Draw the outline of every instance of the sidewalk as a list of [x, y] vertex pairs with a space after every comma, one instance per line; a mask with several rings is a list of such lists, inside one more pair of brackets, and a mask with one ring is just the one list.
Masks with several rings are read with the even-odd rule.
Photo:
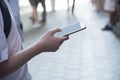
[[[29, 70], [32, 76], [32, 80], [119, 80], [120, 78], [120, 72], [119, 74], [120, 68], [120, 42], [118, 38], [111, 32], [107, 32], [101, 31], [101, 27], [102, 29], [106, 23], [108, 19], [107, 14], [103, 13], [98, 13], [94, 11], [93, 6], [89, 3], [91, 2], [86, 1], [75, 7], [75, 14], [73, 15], [69, 12], [68, 14], [66, 10], [61, 10], [54, 13], [49, 12], [47, 15], [47, 23], [40, 28], [36, 29], [32, 29], [30, 25], [31, 25], [31, 23], [29, 19], [30, 13], [30, 7], [25, 7], [23, 8], [22, 19], [25, 28], [25, 40], [24, 44], [26, 48], [27, 47], [39, 40], [40, 40], [41, 36], [49, 30], [56, 27], [60, 27], [61, 28], [65, 26], [73, 23], [77, 21], [84, 21], [87, 28], [86, 30], [76, 33], [70, 36], [70, 39], [63, 44], [57, 52], [53, 53], [43, 53], [30, 60], [28, 64]], [[26, 11], [25, 13], [23, 12]]]

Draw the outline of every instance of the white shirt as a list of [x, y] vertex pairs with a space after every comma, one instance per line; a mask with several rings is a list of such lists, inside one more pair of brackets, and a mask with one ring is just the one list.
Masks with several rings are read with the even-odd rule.
[[[12, 55], [17, 52], [21, 50], [22, 42], [22, 40], [21, 39], [18, 31], [16, 25], [14, 18], [12, 15], [12, 13], [11, 16], [12, 22], [11, 26], [11, 30], [9, 35], [7, 39], [6, 38], [4, 32], [4, 26], [2, 17], [1, 8], [0, 11], [0, 63], [5, 61], [9, 59], [9, 55]], [[26, 64], [24, 65], [20, 68], [14, 72], [9, 75], [2, 78], [0, 78], [0, 80], [30, 80], [30, 76], [28, 72], [27, 66]], [[7, 0], [4, 0], [7, 5], [10, 12], [11, 13], [11, 9], [10, 8], [8, 3]]]
[[[16, 23], [17, 23], [17, 26], [20, 26], [20, 18], [19, 9], [20, 11], [19, 7], [19, 3], [18, 2], [20, 1], [16, 0], [8, 0], [8, 2], [11, 8], [12, 12], [13, 16], [14, 15]], [[13, 6], [13, 4], [14, 4], [14, 5]]]
[[108, 11], [113, 11], [113, 13], [116, 9], [117, 4], [118, 0], [105, 0], [104, 9]]
[[8, 2], [12, 11], [12, 13], [14, 16], [17, 26], [19, 32], [21, 36], [22, 40], [24, 40], [23, 32], [20, 27], [21, 22], [20, 17], [20, 13], [19, 15], [20, 10], [19, 5], [19, 0], [8, 0]]

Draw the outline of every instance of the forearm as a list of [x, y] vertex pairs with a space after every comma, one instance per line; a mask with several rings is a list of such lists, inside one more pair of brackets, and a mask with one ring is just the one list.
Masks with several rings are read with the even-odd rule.
[[40, 46], [38, 44], [34, 44], [36, 45], [30, 47], [15, 54], [10, 56], [8, 60], [6, 62], [0, 63], [0, 77], [6, 76], [7, 75], [17, 70], [18, 69], [33, 57], [35, 56], [39, 53], [41, 53], [42, 48], [40, 48]]

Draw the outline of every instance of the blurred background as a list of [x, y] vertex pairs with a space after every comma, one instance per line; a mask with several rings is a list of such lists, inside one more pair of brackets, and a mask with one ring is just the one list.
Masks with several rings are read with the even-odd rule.
[[119, 17], [120, 15], [119, 2], [115, 0], [107, 0], [110, 1], [104, 0], [55, 0], [55, 4], [51, 4], [51, 0], [45, 0], [46, 12], [44, 18], [44, 10], [40, 2], [38, 5], [37, 10], [38, 20], [43, 20], [41, 19], [45, 18], [45, 22], [40, 22], [39, 25], [34, 23], [34, 19], [31, 19], [33, 9], [32, 8], [30, 4], [29, 0], [19, 0], [20, 12], [21, 21], [23, 25], [24, 39], [24, 48], [28, 47], [37, 41], [49, 30], [55, 28], [62, 28], [68, 26], [77, 22], [84, 22], [87, 28], [84, 30], [74, 34], [70, 35], [70, 39], [63, 44], [60, 48], [59, 50], [54, 53], [43, 53], [35, 57], [31, 60], [28, 63], [28, 67], [30, 72], [32, 76], [32, 80], [120, 80], [120, 42], [119, 38], [120, 34], [120, 26]]

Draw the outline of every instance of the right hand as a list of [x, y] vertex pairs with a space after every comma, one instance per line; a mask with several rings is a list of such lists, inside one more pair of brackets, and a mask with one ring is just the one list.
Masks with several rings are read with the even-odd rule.
[[64, 41], [69, 39], [69, 37], [68, 36], [58, 37], [54, 37], [54, 34], [57, 32], [62, 31], [59, 29], [53, 29], [55, 30], [48, 31], [47, 34], [45, 34], [42, 38], [39, 43], [41, 45], [38, 45], [42, 47], [42, 50], [40, 51], [45, 52], [53, 52], [57, 50]]

